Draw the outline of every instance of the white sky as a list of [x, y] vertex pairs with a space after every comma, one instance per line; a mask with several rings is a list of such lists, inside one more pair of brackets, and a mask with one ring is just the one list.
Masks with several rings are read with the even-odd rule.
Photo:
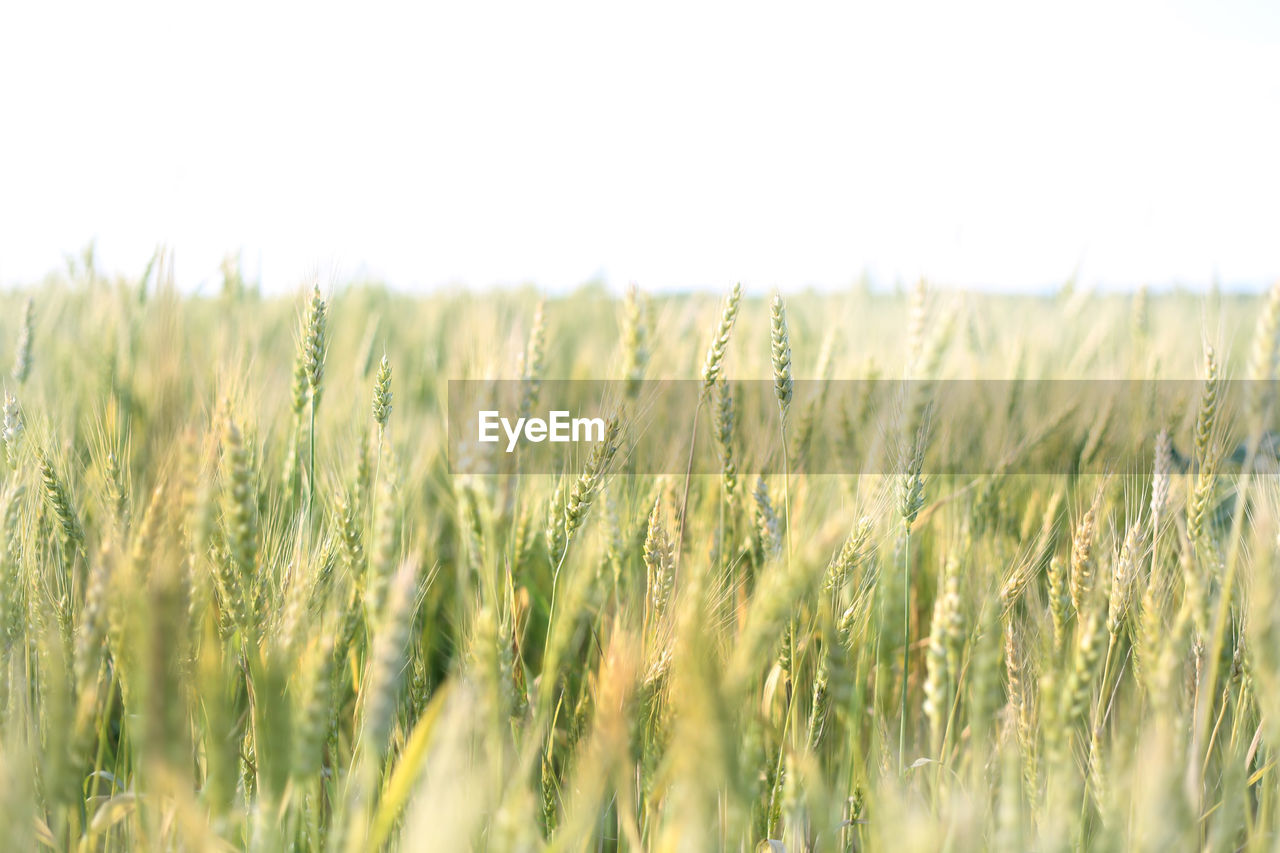
[[267, 4], [9, 2], [0, 7], [0, 283], [30, 282], [93, 239], [103, 268], [137, 273], [159, 242], [174, 247], [180, 284], [209, 287], [225, 252], [241, 250], [247, 272], [269, 289], [291, 289], [316, 270], [326, 278], [370, 274], [406, 287], [523, 282], [564, 289], [599, 274], [615, 287], [634, 280], [647, 288], [844, 285], [866, 270], [881, 284], [923, 275], [940, 284], [1026, 288], [1058, 284], [1078, 267], [1085, 283], [1262, 285], [1280, 273], [1280, 6], [1275, 2], [885, 3], [869, 4], [595, 3]]

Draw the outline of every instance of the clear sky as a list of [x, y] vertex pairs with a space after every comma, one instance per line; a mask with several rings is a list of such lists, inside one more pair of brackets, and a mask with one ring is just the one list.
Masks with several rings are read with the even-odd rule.
[[181, 285], [209, 286], [225, 253], [240, 250], [246, 271], [269, 289], [292, 289], [314, 272], [329, 280], [369, 274], [404, 288], [525, 282], [562, 289], [594, 277], [653, 288], [842, 286], [866, 272], [883, 285], [924, 275], [940, 285], [1037, 288], [1058, 284], [1076, 270], [1085, 284], [1263, 285], [1280, 274], [1280, 2], [1159, 2], [605, 3], [290, 4], [253, 2], [9, 2], [0, 7], [0, 284], [36, 279], [93, 239], [103, 268], [138, 273], [158, 242], [173, 247]]

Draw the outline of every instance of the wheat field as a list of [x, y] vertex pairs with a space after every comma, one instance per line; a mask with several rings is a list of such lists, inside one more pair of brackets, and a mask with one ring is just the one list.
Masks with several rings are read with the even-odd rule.
[[[220, 293], [179, 294], [163, 257], [140, 277], [107, 277], [87, 259], [27, 290], [0, 295], [5, 397], [0, 584], [0, 820], [9, 849], [497, 850], [1272, 850], [1280, 843], [1280, 576], [1280, 490], [1270, 429], [1280, 351], [1280, 288], [1264, 295], [1157, 293], [998, 296], [916, 287], [897, 292], [659, 295], [588, 288], [551, 298], [526, 290], [409, 296], [355, 284], [263, 297], [229, 266]], [[535, 411], [546, 380], [622, 380], [640, 395], [650, 379], [698, 381], [702, 400], [687, 421], [663, 425], [679, 452], [698, 443], [720, 461], [718, 473], [637, 469], [626, 453], [627, 408], [602, 442], [570, 455], [563, 471], [497, 475], [454, 473], [447, 448], [449, 379], [518, 380]], [[1018, 469], [1024, 445], [995, 460], [975, 429], [952, 429], [929, 396], [949, 382], [1013, 380], [1181, 381], [1180, 406], [1123, 423], [1143, 461], [1109, 456], [1108, 411], [1081, 411], [1086, 429], [1046, 446], [1055, 470]], [[873, 417], [838, 398], [840, 381], [912, 379], [903, 446], [866, 441]], [[765, 380], [777, 399], [768, 417], [733, 410], [733, 382]], [[1051, 415], [1016, 399], [1004, 417], [1031, 433]], [[753, 471], [743, 448], [773, 441], [779, 450], [767, 472]], [[838, 400], [841, 418], [813, 417], [813, 392]], [[932, 472], [924, 448], [963, 464]], [[1226, 404], [1236, 380], [1251, 380], [1241, 407]]]

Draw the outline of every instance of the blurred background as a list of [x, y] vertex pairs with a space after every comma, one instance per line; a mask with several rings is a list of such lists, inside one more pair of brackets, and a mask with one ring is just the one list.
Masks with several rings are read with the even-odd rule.
[[1014, 3], [598, 3], [332, 4], [9, 3], [0, 10], [0, 285], [31, 284], [91, 243], [102, 269], [137, 274], [161, 244], [173, 250], [179, 286], [194, 291], [216, 290], [228, 252], [266, 292], [291, 290], [311, 276], [326, 281], [374, 280], [411, 290], [532, 284], [555, 293], [597, 281], [616, 291], [634, 281], [651, 290], [838, 288], [860, 281], [889, 289], [925, 276], [936, 286], [1040, 292], [1074, 277], [1082, 286], [1259, 289], [1280, 273], [1280, 3], [1254, 2]]

